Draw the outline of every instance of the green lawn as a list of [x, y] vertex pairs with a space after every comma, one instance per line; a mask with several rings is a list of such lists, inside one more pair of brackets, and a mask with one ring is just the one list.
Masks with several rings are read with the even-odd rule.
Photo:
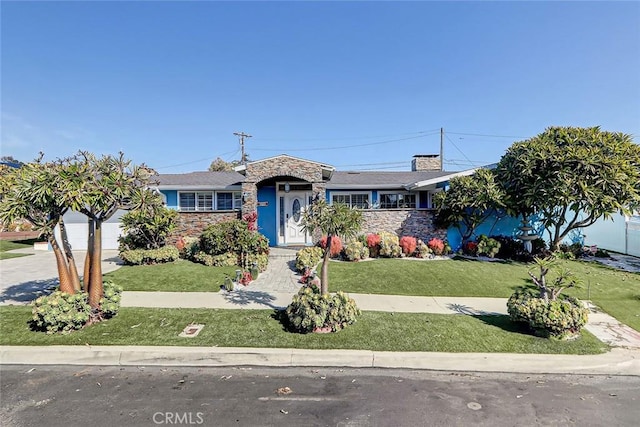
[[[505, 316], [491, 316], [475, 317], [463, 315], [453, 315], [365, 312], [356, 323], [337, 333], [303, 335], [287, 332], [278, 319], [279, 314], [271, 310], [172, 309], [123, 308], [115, 318], [67, 335], [48, 335], [30, 330], [28, 324], [31, 317], [30, 306], [1, 306], [0, 311], [0, 345], [143, 345], [249, 347], [322, 349], [357, 349], [381, 351], [492, 352], [568, 354], [597, 354], [607, 351], [608, 347], [585, 330], [578, 340], [563, 342], [535, 337], [525, 333]], [[188, 323], [206, 324], [198, 337], [186, 339], [177, 336]]]
[[0, 260], [26, 256], [31, 254], [12, 253], [6, 252], [12, 250], [33, 247], [34, 240], [15, 241], [0, 240]]
[[[509, 297], [515, 288], [529, 283], [527, 271], [535, 266], [520, 263], [502, 262], [484, 262], [472, 260], [460, 259], [437, 261], [420, 261], [397, 259], [375, 259], [377, 260], [356, 263], [334, 262], [330, 264], [330, 291], [342, 290], [346, 292], [359, 293], [430, 296]], [[622, 322], [640, 331], [640, 274], [623, 272], [599, 264], [576, 261], [559, 261], [584, 281], [584, 285], [577, 289], [570, 289], [567, 293], [582, 299], [589, 299], [604, 310]]]
[[179, 260], [172, 263], [138, 266], [126, 266], [104, 275], [104, 280], [110, 280], [124, 287], [124, 291], [166, 291], [199, 292], [207, 291], [218, 292], [226, 276], [235, 277], [235, 270], [240, 267], [212, 267], [184, 260]]

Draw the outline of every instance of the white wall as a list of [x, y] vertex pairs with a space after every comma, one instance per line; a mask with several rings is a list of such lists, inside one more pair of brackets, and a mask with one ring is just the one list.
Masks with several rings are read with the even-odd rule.
[[[83, 251], [87, 249], [88, 235], [88, 221], [86, 216], [78, 212], [70, 211], [64, 216], [64, 220], [70, 244], [73, 250], [78, 250]], [[119, 210], [106, 222], [103, 224], [102, 235], [102, 250], [113, 249], [118, 249], [118, 239], [122, 232], [120, 224], [120, 217], [127, 212], [123, 210]], [[56, 227], [56, 237], [60, 239], [59, 229]]]

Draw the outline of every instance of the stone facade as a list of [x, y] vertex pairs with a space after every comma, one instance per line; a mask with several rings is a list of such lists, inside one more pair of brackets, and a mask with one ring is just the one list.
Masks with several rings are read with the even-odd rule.
[[325, 184], [323, 180], [322, 167], [320, 164], [286, 156], [280, 156], [276, 158], [247, 164], [245, 174], [246, 178], [242, 184], [243, 200], [242, 212], [245, 214], [256, 211], [257, 207], [257, 187], [260, 182], [276, 177], [293, 177], [311, 183], [314, 194], [319, 191], [324, 195]]
[[435, 221], [436, 210], [422, 209], [396, 209], [388, 210], [374, 209], [374, 210], [363, 210], [363, 220], [362, 233], [374, 233], [382, 231], [386, 231], [397, 234], [399, 236], [414, 236], [426, 242], [432, 238], [435, 237], [445, 240], [447, 236], [447, 229], [436, 228]]
[[414, 155], [412, 162], [412, 171], [438, 171], [442, 170], [442, 165], [440, 155], [435, 154], [431, 155]]
[[168, 239], [168, 243], [175, 244], [180, 237], [199, 237], [203, 230], [209, 226], [221, 222], [240, 218], [240, 214], [239, 211], [210, 212], [187, 212], [183, 211], [179, 214], [175, 230]]

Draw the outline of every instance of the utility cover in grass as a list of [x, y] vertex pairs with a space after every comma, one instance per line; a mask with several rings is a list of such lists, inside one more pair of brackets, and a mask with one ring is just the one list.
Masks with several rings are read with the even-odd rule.
[[187, 338], [191, 338], [196, 337], [199, 333], [204, 327], [206, 325], [202, 324], [188, 324], [179, 335], [179, 337]]

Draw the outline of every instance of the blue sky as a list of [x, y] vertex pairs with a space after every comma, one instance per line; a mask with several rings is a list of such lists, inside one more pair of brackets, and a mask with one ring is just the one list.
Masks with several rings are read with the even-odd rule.
[[1, 2], [1, 75], [2, 153], [27, 162], [44, 150], [47, 159], [68, 156], [80, 149], [114, 154], [121, 150], [136, 163], [145, 163], [166, 174], [206, 169], [218, 155], [228, 161], [240, 157], [236, 130], [250, 133], [246, 150], [253, 160], [284, 153], [334, 165], [340, 169], [408, 169], [412, 154], [439, 153], [439, 128], [445, 128], [445, 169], [458, 170], [496, 161], [512, 143], [535, 135], [552, 125], [595, 126], [640, 136], [640, 2], [393, 2]]

